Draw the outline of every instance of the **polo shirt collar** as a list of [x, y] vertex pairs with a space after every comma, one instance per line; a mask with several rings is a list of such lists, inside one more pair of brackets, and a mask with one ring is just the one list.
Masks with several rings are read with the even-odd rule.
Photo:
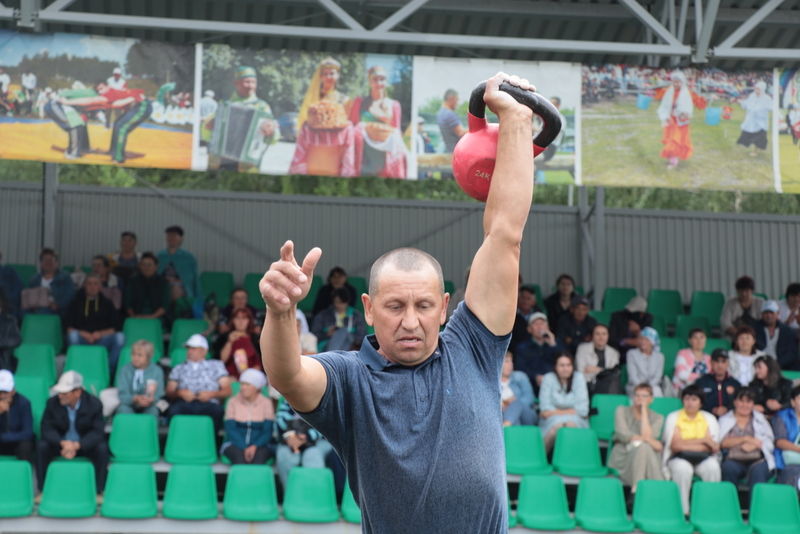
[[[383, 370], [389, 367], [408, 367], [391, 362], [378, 352], [379, 344], [374, 334], [365, 337], [358, 354], [359, 358], [370, 368], [377, 371]], [[441, 357], [442, 350], [441, 343], [441, 337], [439, 337], [437, 348], [431, 356], [420, 365], [423, 365], [429, 361]]]

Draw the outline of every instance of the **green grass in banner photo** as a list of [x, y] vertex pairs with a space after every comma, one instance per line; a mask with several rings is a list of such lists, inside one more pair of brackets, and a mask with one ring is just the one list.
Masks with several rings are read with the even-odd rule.
[[800, 193], [800, 146], [793, 144], [790, 134], [780, 134], [779, 139], [780, 169], [781, 173], [782, 187], [784, 193]]

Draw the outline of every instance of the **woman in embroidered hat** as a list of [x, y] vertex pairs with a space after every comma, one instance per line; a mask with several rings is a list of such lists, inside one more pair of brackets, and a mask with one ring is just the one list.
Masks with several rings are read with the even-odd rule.
[[674, 169], [678, 166], [679, 160], [687, 160], [691, 157], [693, 150], [691, 139], [690, 125], [694, 108], [702, 109], [706, 107], [706, 100], [691, 90], [686, 75], [679, 70], [671, 72], [670, 79], [670, 85], [659, 90], [655, 97], [661, 100], [657, 113], [663, 129], [661, 157], [667, 160], [667, 169]]
[[664, 357], [660, 350], [660, 339], [656, 330], [651, 327], [645, 327], [640, 333], [638, 348], [628, 351], [627, 358], [628, 382], [626, 387], [627, 395], [632, 395], [636, 386], [645, 383], [650, 385], [653, 389], [653, 396], [658, 397], [664, 396], [661, 384], [663, 377]]

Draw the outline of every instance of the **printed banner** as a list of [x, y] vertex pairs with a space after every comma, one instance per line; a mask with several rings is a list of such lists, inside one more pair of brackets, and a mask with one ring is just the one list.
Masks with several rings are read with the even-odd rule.
[[130, 166], [188, 169], [191, 163], [194, 78], [194, 55], [192, 46], [176, 46], [133, 39], [122, 39], [63, 33], [39, 35], [0, 31], [0, 158], [98, 164], [123, 164]]
[[800, 70], [795, 69], [778, 70], [778, 78], [780, 86], [780, 93], [778, 125], [779, 135], [778, 139], [779, 149], [779, 156], [782, 191], [788, 193], [800, 193]]
[[330, 54], [307, 52], [234, 49], [225, 45], [212, 45], [204, 48], [200, 108], [200, 134], [197, 165], [209, 168], [278, 174], [305, 174], [349, 177], [356, 176], [378, 176], [388, 178], [404, 178], [408, 176], [412, 68], [413, 57], [370, 54]]
[[[575, 135], [580, 103], [580, 84], [581, 66], [573, 64], [553, 62], [539, 63], [515, 61], [414, 57], [414, 97], [417, 127], [415, 136], [416, 176], [420, 179], [452, 179], [451, 160], [452, 150], [458, 140], [466, 131], [469, 95], [481, 81], [499, 71], [513, 73], [528, 79], [536, 85], [537, 91], [550, 99], [559, 109], [562, 115], [562, 133], [536, 160], [536, 182], [541, 183], [576, 183], [576, 158], [579, 148]], [[487, 111], [487, 120], [497, 123], [497, 117]]]
[[773, 138], [771, 118], [774, 91], [771, 71], [729, 73], [714, 69], [661, 69], [615, 65], [584, 67], [582, 84], [583, 142], [583, 183], [589, 185], [645, 186], [652, 187], [754, 190], [774, 190], [772, 146]]

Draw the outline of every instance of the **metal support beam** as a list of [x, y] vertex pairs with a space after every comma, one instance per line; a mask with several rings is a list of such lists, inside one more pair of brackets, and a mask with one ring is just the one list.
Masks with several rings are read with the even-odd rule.
[[365, 28], [333, 0], [318, 0], [318, 2], [348, 28], [357, 31], [365, 31]]
[[668, 44], [675, 46], [681, 46], [681, 44], [669, 30], [665, 27], [635, 0], [620, 0], [620, 3], [626, 7], [643, 23]]
[[694, 23], [695, 33], [695, 42], [699, 42], [700, 38], [701, 31], [703, 24], [703, 13], [702, 0], [694, 0], [694, 11], [695, 19]]
[[756, 13], [741, 25], [722, 42], [717, 47], [726, 49], [734, 46], [749, 33], [784, 2], [784, 0], [768, 0]]
[[696, 45], [695, 52], [692, 59], [696, 63], [706, 63], [708, 60], [710, 42], [715, 24], [720, 2], [720, 0], [708, 0], [705, 11], [703, 15], [703, 22], [698, 41]]
[[718, 58], [733, 59], [757, 59], [797, 61], [800, 54], [797, 49], [744, 48], [739, 48], [733, 47], [731, 48], [715, 48], [714, 56]]
[[70, 6], [75, 3], [76, 0], [56, 0], [42, 10], [47, 11], [62, 11], [66, 9]]
[[41, 24], [39, 18], [39, 14], [41, 7], [41, 0], [21, 0], [19, 11], [19, 17], [17, 21], [17, 26], [24, 29], [36, 31], [40, 31]]
[[688, 5], [690, 0], [681, 0], [681, 6], [679, 16], [678, 26], [677, 31], [677, 39], [682, 43], [684, 42], [687, 19], [688, 11]]
[[377, 32], [388, 31], [407, 18], [430, 0], [412, 0], [408, 3], [399, 9], [372, 30]]
[[0, 20], [5, 19], [14, 19], [15, 17], [15, 11], [13, 8], [2, 6], [2, 4], [0, 4]]
[[56, 208], [58, 185], [58, 173], [59, 169], [58, 164], [52, 163], [43, 163], [43, 170], [42, 195], [42, 224], [41, 247], [56, 248]]
[[589, 222], [591, 215], [591, 211], [588, 204], [588, 190], [584, 185], [578, 188], [578, 222], [580, 233], [578, 254], [579, 254], [581, 270], [579, 277], [580, 283], [585, 288], [590, 288], [592, 283], [591, 276], [594, 260], [594, 251]]
[[595, 205], [594, 245], [595, 255], [594, 259], [593, 280], [594, 309], [599, 310], [602, 306], [602, 300], [607, 284], [607, 277], [606, 273], [607, 261], [606, 233], [605, 220], [605, 188], [601, 186], [596, 188]]

